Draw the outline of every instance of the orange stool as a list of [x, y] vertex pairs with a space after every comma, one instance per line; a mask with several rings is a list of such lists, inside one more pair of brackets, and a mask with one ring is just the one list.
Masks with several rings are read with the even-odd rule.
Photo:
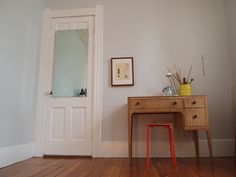
[[169, 132], [169, 136], [170, 148], [171, 155], [173, 167], [176, 169], [176, 156], [175, 147], [174, 136], [174, 132], [173, 127], [171, 123], [166, 123], [164, 124], [145, 124], [145, 125], [147, 128], [147, 136], [146, 153], [146, 160], [147, 170], [151, 169], [150, 168], [150, 132], [151, 128], [156, 127], [161, 127], [168, 128]]

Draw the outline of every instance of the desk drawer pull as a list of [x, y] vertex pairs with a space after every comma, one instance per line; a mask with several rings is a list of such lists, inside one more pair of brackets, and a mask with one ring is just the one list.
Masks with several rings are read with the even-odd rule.
[[171, 104], [173, 105], [177, 105], [177, 102], [175, 101]]
[[136, 106], [140, 105], [140, 102], [136, 102], [135, 104]]
[[192, 103], [192, 105], [195, 105], [197, 102], [194, 100]]
[[195, 115], [191, 118], [195, 119], [199, 116]]

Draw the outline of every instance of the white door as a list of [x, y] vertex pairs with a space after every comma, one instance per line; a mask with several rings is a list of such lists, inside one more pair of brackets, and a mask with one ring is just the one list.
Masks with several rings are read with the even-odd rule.
[[54, 18], [52, 18], [50, 22], [51, 28], [49, 55], [47, 61], [47, 86], [49, 93], [45, 97], [44, 139], [43, 146], [43, 154], [48, 155], [92, 155], [92, 97], [93, 57], [93, 43], [94, 19], [92, 15], [87, 17]]

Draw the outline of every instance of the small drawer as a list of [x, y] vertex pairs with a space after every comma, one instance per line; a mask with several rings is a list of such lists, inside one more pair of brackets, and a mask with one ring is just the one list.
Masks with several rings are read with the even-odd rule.
[[204, 96], [190, 96], [192, 97], [188, 97], [184, 98], [184, 107], [187, 108], [194, 108], [201, 107], [205, 107], [205, 101]]
[[182, 103], [180, 99], [158, 99], [160, 100], [153, 99], [137, 100], [139, 99], [135, 100], [132, 100], [131, 103], [131, 108], [136, 109], [142, 108], [145, 109], [157, 109], [155, 108], [169, 109], [182, 108]]
[[190, 109], [185, 109], [185, 126], [189, 127], [193, 127], [206, 126], [207, 124], [206, 117], [205, 108], [188, 108]]
[[143, 101], [141, 100], [132, 100], [131, 103], [131, 108], [142, 108], [143, 106]]

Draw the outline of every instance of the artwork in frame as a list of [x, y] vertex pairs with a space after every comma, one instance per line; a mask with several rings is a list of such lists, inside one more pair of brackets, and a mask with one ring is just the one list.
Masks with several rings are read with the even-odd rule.
[[111, 85], [114, 86], [133, 86], [134, 84], [134, 74], [133, 61], [133, 57], [120, 57], [118, 58], [111, 58]]

